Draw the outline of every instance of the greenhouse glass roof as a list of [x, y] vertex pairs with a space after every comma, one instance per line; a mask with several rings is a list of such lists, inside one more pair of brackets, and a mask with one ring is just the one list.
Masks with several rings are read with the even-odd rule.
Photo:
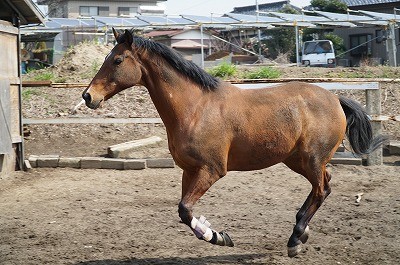
[[138, 15], [134, 17], [103, 17], [77, 18], [73, 19], [61, 18], [50, 18], [45, 21], [44, 25], [29, 25], [24, 28], [24, 31], [33, 30], [50, 30], [48, 31], [60, 30], [66, 27], [71, 28], [82, 28], [86, 27], [100, 30], [106, 27], [115, 27], [158, 28], [163, 27], [167, 28], [192, 27], [197, 27], [202, 25], [208, 28], [215, 28], [231, 30], [237, 28], [253, 27], [262, 28], [270, 28], [279, 26], [318, 27], [364, 27], [367, 25], [373, 25], [378, 26], [393, 23], [400, 23], [400, 15], [379, 13], [367, 11], [357, 11], [351, 14], [341, 14], [318, 11], [307, 11], [307, 14], [290, 14], [274, 12], [260, 12], [259, 16], [228, 13], [222, 16], [208, 16], [186, 15], [175, 16], [159, 15], [145, 16], [147, 15]]

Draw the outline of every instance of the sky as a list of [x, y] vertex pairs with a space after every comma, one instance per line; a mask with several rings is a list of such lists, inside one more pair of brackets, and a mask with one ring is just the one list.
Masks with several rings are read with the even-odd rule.
[[[165, 13], [169, 15], [181, 15], [185, 14], [196, 15], [201, 15], [210, 16], [212, 13], [217, 15], [221, 15], [225, 13], [228, 13], [233, 10], [234, 7], [246, 6], [251, 5], [255, 5], [256, 0], [168, 0], [162, 4], [166, 6]], [[309, 5], [310, 0], [291, 0], [290, 3], [295, 6], [302, 7]], [[277, 2], [279, 0], [258, 0], [258, 4]]]

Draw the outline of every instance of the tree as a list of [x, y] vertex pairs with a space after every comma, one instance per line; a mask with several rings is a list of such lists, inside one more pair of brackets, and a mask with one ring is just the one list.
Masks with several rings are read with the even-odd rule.
[[343, 2], [339, 0], [311, 0], [310, 5], [311, 3], [311, 6], [318, 10], [327, 12], [340, 13], [346, 13], [348, 8], [348, 6]]
[[[265, 54], [269, 57], [274, 59], [283, 54], [288, 55], [292, 61], [294, 57], [295, 41], [294, 34], [294, 29], [290, 27], [280, 27], [282, 28], [273, 29], [268, 31], [268, 38], [262, 41], [263, 46], [265, 46], [265, 51], [269, 51]], [[300, 14], [300, 12], [293, 8], [289, 5], [285, 5], [279, 12], [289, 14]]]
[[342, 38], [339, 36], [332, 33], [328, 33], [323, 36], [323, 39], [330, 40], [333, 44], [335, 50], [336, 56], [346, 51], [343, 38]]

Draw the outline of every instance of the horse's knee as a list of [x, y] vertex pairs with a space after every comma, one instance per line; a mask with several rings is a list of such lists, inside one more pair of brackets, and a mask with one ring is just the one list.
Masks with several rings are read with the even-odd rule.
[[192, 215], [191, 210], [190, 208], [186, 206], [183, 202], [180, 202], [178, 206], [178, 212], [180, 219], [181, 217], [182, 222], [189, 226], [191, 226]]

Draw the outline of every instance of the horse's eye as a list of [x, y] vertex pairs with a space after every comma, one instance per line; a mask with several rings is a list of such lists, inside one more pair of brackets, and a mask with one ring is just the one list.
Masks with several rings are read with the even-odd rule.
[[123, 60], [120, 58], [116, 58], [114, 62], [114, 64], [119, 65], [121, 63], [122, 63]]

